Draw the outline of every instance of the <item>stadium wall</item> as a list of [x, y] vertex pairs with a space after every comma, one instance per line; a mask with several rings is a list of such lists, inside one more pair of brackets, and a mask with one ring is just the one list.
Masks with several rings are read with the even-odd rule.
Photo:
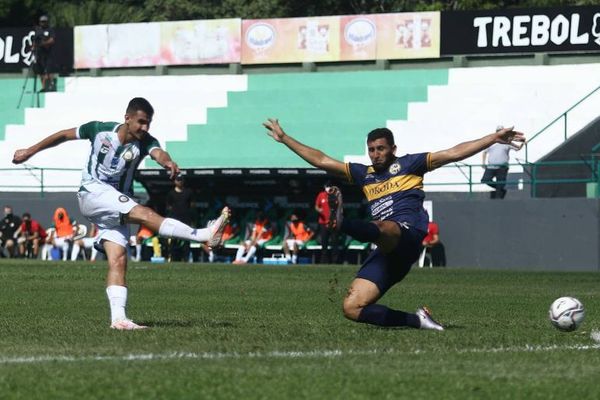
[[[600, 199], [565, 199], [535, 199], [495, 201], [489, 200], [433, 200], [434, 219], [440, 226], [440, 238], [444, 244], [449, 268], [463, 267], [468, 268], [525, 270], [577, 271], [600, 271], [600, 244], [598, 240], [600, 232]], [[75, 193], [46, 193], [44, 197], [23, 193], [0, 193], [0, 203], [12, 205], [18, 216], [27, 211], [45, 227], [51, 226], [51, 217], [55, 209], [60, 206], [67, 209], [71, 217], [82, 223], [88, 223], [80, 214]]]

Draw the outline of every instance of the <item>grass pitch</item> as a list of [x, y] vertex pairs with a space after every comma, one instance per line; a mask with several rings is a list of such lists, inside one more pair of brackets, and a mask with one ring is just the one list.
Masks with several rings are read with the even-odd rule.
[[[413, 310], [425, 303], [448, 329], [444, 332], [378, 328], [346, 321], [341, 314], [341, 301], [357, 267], [353, 266], [246, 266], [186, 264], [156, 265], [145, 263], [131, 264], [128, 276], [130, 289], [128, 315], [136, 321], [153, 326], [148, 331], [116, 332], [108, 329], [108, 307], [104, 291], [105, 263], [60, 263], [1, 260], [0, 267], [0, 399], [90, 399], [143, 398], [170, 399], [372, 399], [532, 399], [600, 399], [600, 344], [590, 338], [592, 331], [600, 329], [600, 274], [463, 270], [449, 269], [415, 269], [380, 302], [403, 310]], [[586, 306], [586, 319], [579, 330], [564, 334], [551, 327], [546, 314], [552, 300], [565, 294], [579, 298]]]

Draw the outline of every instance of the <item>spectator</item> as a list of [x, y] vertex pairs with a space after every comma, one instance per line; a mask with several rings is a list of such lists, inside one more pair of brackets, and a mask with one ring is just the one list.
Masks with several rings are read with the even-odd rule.
[[40, 244], [44, 242], [47, 236], [46, 232], [42, 227], [37, 220], [31, 218], [31, 214], [27, 212], [22, 215], [22, 222], [15, 234], [18, 243], [19, 253], [20, 257], [25, 257], [37, 259], [39, 251]]
[[428, 227], [428, 231], [422, 243], [425, 249], [426, 255], [429, 255], [430, 259], [431, 265], [435, 267], [438, 266], [446, 266], [446, 262], [445, 251], [444, 247], [439, 237], [439, 227], [437, 223], [433, 222], [429, 222]]
[[98, 232], [98, 229], [96, 225], [92, 223], [87, 233], [86, 237], [83, 237], [74, 241], [72, 250], [71, 255], [71, 260], [76, 261], [78, 257], [82, 248], [85, 251], [90, 249], [90, 261], [95, 261], [98, 251], [94, 246], [94, 240]]
[[[329, 180], [324, 186], [324, 190], [317, 195], [315, 202], [315, 209], [318, 213], [318, 222], [321, 248], [322, 247], [320, 259], [320, 263], [324, 264], [329, 262], [338, 263], [338, 243], [339, 231], [333, 225], [333, 220], [332, 215], [335, 215], [337, 208], [337, 197], [333, 194], [332, 189], [333, 186]], [[331, 240], [331, 258], [329, 258], [329, 250], [330, 238]]]
[[160, 244], [157, 235], [149, 228], [144, 225], [140, 225], [137, 233], [135, 236], [135, 243], [136, 253], [135, 257], [132, 257], [132, 260], [138, 262], [142, 260], [142, 246], [146, 241], [151, 240], [152, 245], [153, 249], [153, 257], [161, 257], [162, 255]]
[[55, 44], [55, 34], [54, 29], [49, 26], [49, 19], [47, 15], [42, 15], [39, 19], [39, 24], [35, 29], [32, 49], [35, 56], [35, 62], [33, 66], [35, 73], [40, 76], [42, 87], [41, 92], [51, 92], [56, 91], [56, 80], [52, 74], [54, 67], [53, 52], [53, 48]]
[[67, 261], [68, 251], [73, 240], [73, 238], [76, 232], [76, 221], [70, 219], [67, 212], [64, 208], [60, 207], [55, 210], [53, 218], [54, 226], [53, 246], [62, 249], [62, 260]]
[[[192, 221], [192, 212], [193, 192], [184, 186], [185, 182], [183, 176], [177, 175], [174, 181], [174, 188], [167, 194], [166, 205], [167, 216], [178, 220], [189, 225]], [[190, 242], [185, 240], [172, 238], [168, 240], [168, 256], [170, 260], [177, 261], [188, 260], [190, 249]]]
[[[312, 238], [314, 234], [310, 228], [302, 221], [299, 218], [297, 214], [292, 214], [290, 217], [290, 221], [286, 227], [286, 236], [283, 244], [283, 248], [286, 258], [294, 264], [297, 264], [298, 254], [299, 250]], [[290, 257], [290, 251], [292, 254]]]
[[263, 211], [259, 211], [256, 216], [256, 219], [252, 225], [250, 236], [247, 240], [243, 240], [237, 252], [235, 260], [232, 262], [235, 264], [246, 264], [256, 253], [259, 246], [261, 246], [273, 237], [273, 232], [271, 223]]
[[12, 258], [15, 254], [15, 233], [21, 224], [20, 218], [14, 215], [12, 207], [8, 205], [4, 205], [4, 217], [0, 226], [0, 256]]
[[[495, 143], [482, 152], [482, 163], [485, 171], [481, 181], [494, 189], [490, 194], [490, 199], [503, 199], [507, 193], [505, 189], [509, 166], [509, 152], [512, 150], [519, 150], [524, 146], [524, 141], [516, 145], [512, 142], [508, 144], [500, 143]], [[501, 125], [496, 128], [497, 133], [505, 128]]]

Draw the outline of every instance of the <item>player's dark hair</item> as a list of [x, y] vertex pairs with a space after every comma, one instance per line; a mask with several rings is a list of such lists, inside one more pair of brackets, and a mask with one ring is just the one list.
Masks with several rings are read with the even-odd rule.
[[31, 218], [31, 214], [27, 212], [25, 212], [22, 216], [23, 219], [27, 218]]
[[386, 139], [387, 143], [391, 146], [395, 145], [393, 134], [391, 130], [387, 128], [377, 128], [373, 130], [367, 135], [367, 142], [369, 142], [382, 138]]
[[127, 114], [133, 114], [138, 111], [142, 111], [146, 113], [148, 117], [152, 117], [154, 113], [154, 110], [151, 104], [144, 98], [140, 97], [136, 97], [131, 100], [128, 105], [126, 111]]

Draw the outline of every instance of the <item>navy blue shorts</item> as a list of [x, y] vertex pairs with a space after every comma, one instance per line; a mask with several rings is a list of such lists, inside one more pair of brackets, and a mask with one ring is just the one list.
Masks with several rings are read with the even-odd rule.
[[376, 284], [382, 295], [392, 286], [403, 279], [408, 273], [413, 265], [418, 259], [422, 251], [422, 241], [427, 233], [416, 229], [399, 225], [402, 232], [398, 245], [392, 252], [385, 254], [376, 249], [371, 252], [358, 272], [356, 277], [368, 280]]

